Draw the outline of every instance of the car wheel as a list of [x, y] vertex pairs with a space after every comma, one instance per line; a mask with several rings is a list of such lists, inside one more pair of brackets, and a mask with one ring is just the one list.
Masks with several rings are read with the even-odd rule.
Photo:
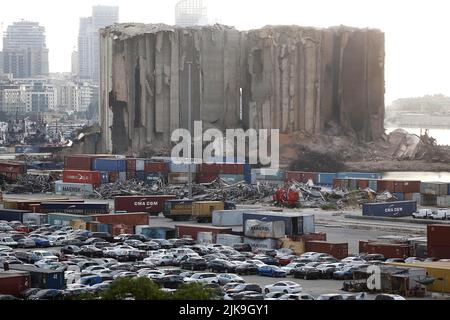
[[288, 291], [286, 290], [282, 291], [286, 294], [288, 294]]

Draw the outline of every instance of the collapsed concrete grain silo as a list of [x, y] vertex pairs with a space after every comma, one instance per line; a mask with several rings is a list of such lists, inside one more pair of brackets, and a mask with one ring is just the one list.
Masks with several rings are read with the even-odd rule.
[[122, 24], [103, 29], [101, 33], [101, 116], [104, 151], [116, 153], [138, 152], [147, 146], [170, 147], [170, 137], [173, 130], [188, 127], [188, 64], [192, 65], [192, 120], [202, 120], [204, 128], [213, 127], [223, 130], [229, 128], [279, 129], [283, 133], [303, 131], [313, 134], [329, 133], [328, 128], [334, 128], [333, 134], [354, 135], [363, 140], [377, 139], [383, 134], [384, 104], [384, 34], [378, 30], [341, 27], [321, 29], [292, 26], [271, 26], [255, 30], [240, 32], [233, 28], [221, 25], [183, 28], [164, 25]]

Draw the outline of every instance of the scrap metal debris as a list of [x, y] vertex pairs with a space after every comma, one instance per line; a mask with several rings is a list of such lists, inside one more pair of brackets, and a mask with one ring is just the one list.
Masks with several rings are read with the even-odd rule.
[[17, 183], [13, 184], [7, 184], [5, 188], [8, 193], [16, 194], [25, 193], [23, 194], [30, 193], [34, 194], [37, 193], [42, 193], [53, 192], [55, 191], [54, 182], [54, 178], [50, 175], [24, 175], [19, 177], [18, 178]]

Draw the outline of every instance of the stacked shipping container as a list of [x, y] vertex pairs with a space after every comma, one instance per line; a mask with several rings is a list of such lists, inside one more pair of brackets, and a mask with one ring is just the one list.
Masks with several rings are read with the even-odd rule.
[[450, 259], [450, 225], [427, 225], [427, 237], [428, 253], [428, 257], [431, 257], [441, 259]]

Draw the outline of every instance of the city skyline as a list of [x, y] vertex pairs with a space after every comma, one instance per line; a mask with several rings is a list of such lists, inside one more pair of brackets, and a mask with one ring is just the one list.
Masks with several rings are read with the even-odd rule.
[[[204, 0], [210, 20], [233, 26], [240, 30], [254, 29], [269, 24], [292, 24], [325, 27], [343, 24], [348, 26], [378, 28], [386, 33], [386, 103], [398, 98], [442, 93], [450, 96], [450, 88], [448, 88], [450, 63], [447, 58], [450, 53], [450, 45], [442, 41], [444, 32], [450, 28], [450, 23], [445, 16], [447, 3], [441, 0], [423, 1], [410, 1], [406, 7], [402, 1], [363, 1], [347, 0], [336, 3], [332, 1], [321, 0], [310, 3], [298, 1], [280, 0], [275, 7], [270, 1], [242, 1], [232, 0], [225, 2]], [[166, 23], [171, 25], [175, 23], [175, 8], [176, 0], [156, 1], [125, 0], [84, 0], [76, 2], [44, 0], [38, 3], [25, 0], [20, 3], [8, 4], [8, 10], [1, 11], [2, 32], [6, 31], [7, 26], [21, 19], [38, 22], [46, 28], [47, 44], [49, 51], [50, 73], [71, 71], [71, 56], [73, 49], [77, 44], [79, 18], [91, 15], [92, 7], [96, 5], [105, 5], [120, 6], [120, 22]], [[247, 13], [252, 12], [257, 4], [258, 11], [249, 18]], [[427, 46], [417, 44], [425, 39]], [[427, 62], [418, 65], [417, 61]]]

